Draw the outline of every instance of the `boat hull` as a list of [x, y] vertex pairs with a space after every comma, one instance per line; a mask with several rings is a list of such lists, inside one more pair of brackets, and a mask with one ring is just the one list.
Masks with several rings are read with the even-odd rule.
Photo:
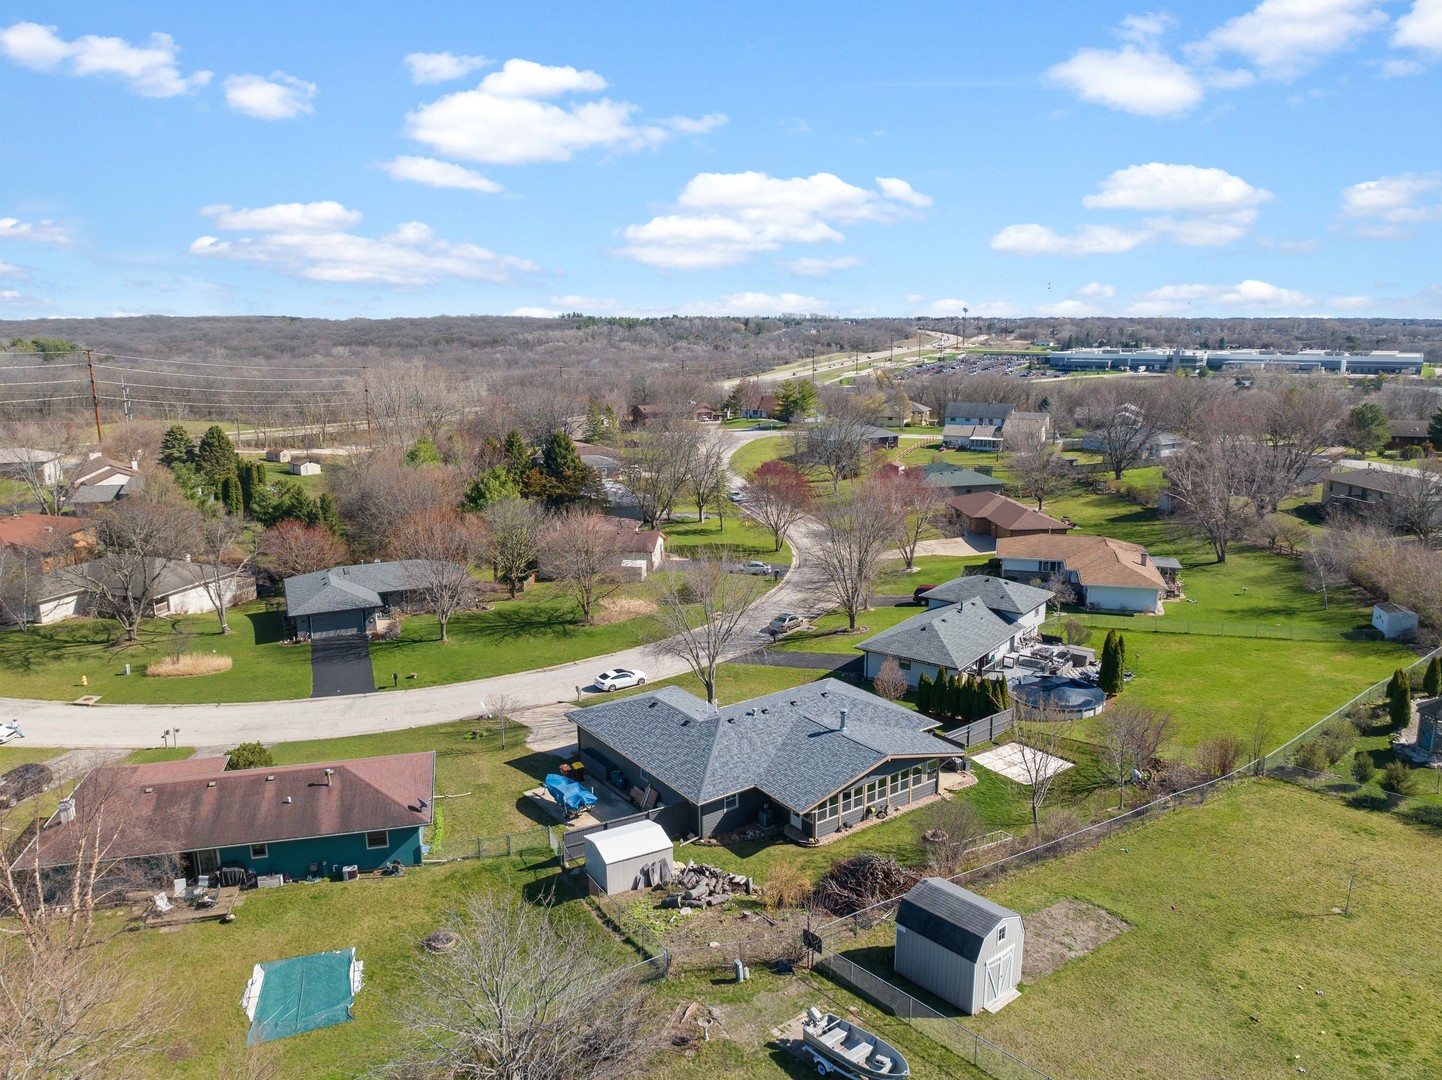
[[802, 1026], [804, 1046], [820, 1072], [832, 1072], [859, 1080], [903, 1080], [910, 1076], [909, 1066], [904, 1056], [888, 1043], [856, 1025], [833, 1014], [825, 1014], [818, 1017], [808, 1016]]

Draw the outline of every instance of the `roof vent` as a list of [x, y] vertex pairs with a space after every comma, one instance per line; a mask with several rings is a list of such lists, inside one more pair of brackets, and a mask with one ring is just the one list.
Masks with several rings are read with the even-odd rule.
[[272, 782], [275, 780], [275, 776], [272, 774], [266, 776], [266, 782]]
[[735, 717], [728, 717], [725, 721], [729, 724], [735, 724]]
[[766, 715], [769, 713], [769, 709], [763, 707], [760, 711], [761, 715]]
[[690, 722], [691, 722], [690, 718], [685, 718], [680, 722], [680, 726], [683, 727], [689, 726]]
[[746, 715], [753, 717], [757, 715], [757, 708], [753, 707], [747, 710]]
[[324, 773], [327, 787], [331, 787], [333, 784], [332, 778], [335, 770], [331, 768], [325, 768]]
[[848, 710], [843, 707], [840, 711], [840, 722], [838, 730], [841, 732], [845, 732], [848, 712]]
[[799, 705], [799, 699], [793, 699], [788, 702], [790, 706], [794, 707]]
[[659, 702], [653, 699], [648, 702], [648, 708], [655, 708]]
[[146, 787], [142, 790], [146, 794], [150, 794], [154, 792], [154, 787]]
[[291, 796], [287, 795], [283, 801], [286, 804], [290, 804], [294, 801]]
[[214, 788], [218, 785], [215, 780], [211, 780], [207, 782], [207, 788]]

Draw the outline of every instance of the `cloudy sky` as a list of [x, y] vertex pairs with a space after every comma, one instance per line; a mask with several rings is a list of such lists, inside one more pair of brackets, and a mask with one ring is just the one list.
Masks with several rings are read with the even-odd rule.
[[950, 314], [1349, 315], [1442, 316], [1442, 151], [1439, 147], [1442, 0], [1262, 0], [1139, 6], [1106, 2], [605, 4], [271, 4], [173, 4], [11, 3], [0, 14], [0, 148], [0, 318], [124, 313], [364, 316], [509, 313]]

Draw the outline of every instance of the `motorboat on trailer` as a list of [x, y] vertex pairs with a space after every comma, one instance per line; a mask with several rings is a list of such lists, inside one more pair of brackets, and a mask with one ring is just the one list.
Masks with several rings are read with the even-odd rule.
[[911, 1076], [909, 1066], [903, 1055], [889, 1044], [851, 1022], [831, 1013], [824, 1013], [814, 1007], [808, 1009], [802, 1024], [804, 1047], [814, 1062], [818, 1073], [824, 1075], [832, 1072], [859, 1080], [894, 1080]]

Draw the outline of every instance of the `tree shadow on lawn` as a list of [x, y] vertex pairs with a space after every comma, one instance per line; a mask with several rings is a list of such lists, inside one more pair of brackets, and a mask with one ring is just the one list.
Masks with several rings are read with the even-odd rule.
[[0, 667], [21, 673], [28, 673], [55, 664], [81, 659], [90, 659], [96, 647], [104, 647], [110, 650], [117, 648], [116, 635], [97, 622], [74, 625], [64, 625], [51, 628], [35, 627], [28, 631], [12, 630], [0, 637]]
[[571, 603], [544, 602], [540, 603], [520, 603], [506, 602], [487, 611], [455, 616], [451, 621], [451, 628], [459, 633], [482, 640], [505, 641], [545, 636], [555, 638], [569, 637], [582, 627], [579, 617], [579, 610]]
[[255, 645], [274, 644], [283, 640], [284, 632], [284, 617], [280, 611], [246, 612], [245, 617], [251, 622]]

